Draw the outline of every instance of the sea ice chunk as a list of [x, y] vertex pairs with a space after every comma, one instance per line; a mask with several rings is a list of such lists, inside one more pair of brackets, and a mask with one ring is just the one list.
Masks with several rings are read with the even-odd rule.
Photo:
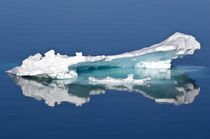
[[[195, 50], [200, 49], [200, 43], [192, 36], [183, 34], [177, 32], [164, 41], [158, 44], [153, 45], [142, 49], [131, 52], [127, 52], [122, 54], [109, 56], [83, 56], [81, 52], [77, 52], [75, 56], [71, 56], [56, 54], [54, 50], [47, 51], [43, 57], [40, 53], [30, 56], [23, 61], [21, 66], [16, 67], [6, 72], [15, 74], [18, 76], [34, 76], [50, 78], [59, 79], [73, 78], [77, 78], [78, 74], [75, 69], [80, 66], [99, 66], [103, 65], [116, 66], [123, 68], [133, 67], [138, 68], [164, 69], [169, 69], [171, 66], [171, 60], [182, 57], [185, 55], [193, 54]], [[70, 67], [76, 67], [73, 69]]]

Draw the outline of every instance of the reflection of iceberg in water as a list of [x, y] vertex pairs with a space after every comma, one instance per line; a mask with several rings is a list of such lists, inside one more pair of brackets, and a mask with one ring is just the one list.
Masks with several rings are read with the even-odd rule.
[[182, 104], [188, 104], [193, 102], [195, 98], [199, 93], [200, 92], [200, 88], [196, 85], [195, 81], [185, 75], [180, 75], [182, 76], [177, 76], [172, 78], [168, 83], [163, 83], [166, 81], [164, 81], [161, 83], [159, 83], [155, 84], [155, 83], [148, 88], [144, 87], [136, 87], [135, 90], [141, 90], [141, 93], [145, 96], [151, 98], [155, 100], [155, 102], [162, 103], [172, 103], [177, 105]]
[[32, 97], [38, 100], [45, 100], [45, 103], [50, 106], [55, 106], [55, 103], [59, 104], [63, 102], [67, 102], [72, 103], [78, 106], [79, 105], [81, 105], [89, 101], [89, 98], [83, 97], [82, 96], [80, 97], [75, 96], [68, 93], [69, 92], [69, 88], [67, 87], [65, 87], [65, 82], [60, 85], [59, 83], [57, 84], [56, 82], [52, 82], [49, 80], [40, 80], [27, 78], [17, 77], [13, 76], [14, 79], [18, 86], [19, 85], [21, 88], [24, 96]]
[[[77, 107], [90, 101], [90, 95], [96, 95], [105, 93], [106, 90], [114, 90], [132, 92], [138, 92], [142, 94], [146, 97], [153, 99], [158, 103], [171, 103], [176, 105], [183, 104], [188, 104], [193, 102], [195, 98], [200, 92], [200, 88], [196, 84], [196, 82], [185, 74], [180, 72], [174, 69], [162, 72], [159, 70], [150, 70], [148, 69], [146, 70], [143, 69], [135, 72], [135, 77], [139, 77], [136, 75], [141, 75], [141, 77], [149, 78], [153, 79], [144, 84], [136, 84], [128, 83], [117, 84], [105, 82], [97, 82], [105, 78], [96, 75], [94, 79], [98, 78], [96, 83], [88, 81], [88, 76], [83, 75], [83, 78], [79, 78], [74, 80], [60, 80], [44, 79], [28, 77], [19, 77], [12, 75], [13, 79], [15, 80], [16, 84], [20, 86], [25, 96], [32, 97], [38, 100], [43, 99], [47, 105], [51, 106], [55, 106], [56, 103], [59, 104], [63, 102], [74, 103]], [[120, 80], [119, 79], [114, 80]]]

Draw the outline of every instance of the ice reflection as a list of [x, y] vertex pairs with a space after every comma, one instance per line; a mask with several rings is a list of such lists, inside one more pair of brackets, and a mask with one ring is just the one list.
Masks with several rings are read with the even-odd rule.
[[149, 72], [143, 71], [136, 71], [136, 74], [144, 75], [144, 77], [150, 77], [152, 81], [149, 81], [148, 85], [122, 84], [123, 85], [117, 84], [118, 85], [112, 84], [93, 84], [90, 82], [83, 82], [78, 79], [76, 80], [56, 80], [39, 78], [25, 77], [19, 77], [12, 75], [10, 76], [13, 78], [17, 85], [21, 87], [24, 96], [36, 98], [34, 99], [39, 100], [44, 100], [45, 104], [52, 107], [60, 104], [63, 102], [66, 102], [74, 104], [77, 106], [81, 106], [86, 103], [90, 102], [90, 96], [95, 95], [104, 94], [108, 90], [114, 90], [132, 92], [137, 92], [143, 95], [148, 98], [154, 99], [158, 103], [171, 103], [176, 105], [185, 104], [189, 104], [193, 102], [195, 98], [199, 93], [200, 89], [194, 80], [189, 77], [185, 74], [177, 72], [177, 70], [169, 70], [164, 72], [154, 70]]

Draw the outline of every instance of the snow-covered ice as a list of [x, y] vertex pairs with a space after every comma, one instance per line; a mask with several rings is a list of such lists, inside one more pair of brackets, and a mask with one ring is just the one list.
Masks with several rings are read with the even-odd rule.
[[76, 56], [72, 56], [62, 55], [58, 53], [56, 55], [54, 50], [49, 50], [51, 51], [46, 52], [44, 56], [38, 53], [23, 60], [22, 65], [14, 68], [6, 72], [20, 76], [32, 76], [43, 77], [47, 78], [60, 79], [77, 78], [78, 74], [75, 69], [70, 68], [73, 67], [79, 67], [80, 65], [84, 66], [93, 65], [97, 66], [98, 65], [102, 65], [117, 66], [123, 68], [133, 67], [138, 68], [162, 69], [170, 69], [172, 59], [180, 58], [186, 55], [193, 54], [195, 50], [200, 49], [200, 44], [193, 36], [180, 33], [177, 32], [164, 41], [160, 43], [138, 50], [117, 55], [105, 56], [104, 55], [98, 56], [83, 56], [81, 52], [76, 52]]

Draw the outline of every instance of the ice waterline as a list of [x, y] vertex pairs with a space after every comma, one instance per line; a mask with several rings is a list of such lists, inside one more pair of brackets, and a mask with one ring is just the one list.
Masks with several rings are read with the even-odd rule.
[[[78, 68], [83, 67], [95, 67], [108, 66], [112, 67], [115, 66], [123, 69], [128, 68], [134, 68], [167, 69], [171, 69], [171, 61], [174, 59], [184, 57], [182, 56], [193, 54], [195, 51], [200, 49], [200, 44], [193, 36], [180, 33], [177, 32], [164, 41], [142, 49], [131, 52], [127, 52], [122, 54], [116, 55], [107, 56], [103, 55], [99, 56], [83, 56], [81, 52], [76, 54], [76, 56], [72, 56], [62, 55], [58, 53], [56, 55], [54, 50], [49, 50], [51, 51], [46, 52], [44, 56], [38, 53], [23, 60], [22, 65], [14, 68], [6, 72], [20, 76], [32, 76], [49, 78], [56, 79], [70, 79], [79, 77], [77, 70]], [[92, 80], [98, 80], [93, 78], [92, 78]]]

